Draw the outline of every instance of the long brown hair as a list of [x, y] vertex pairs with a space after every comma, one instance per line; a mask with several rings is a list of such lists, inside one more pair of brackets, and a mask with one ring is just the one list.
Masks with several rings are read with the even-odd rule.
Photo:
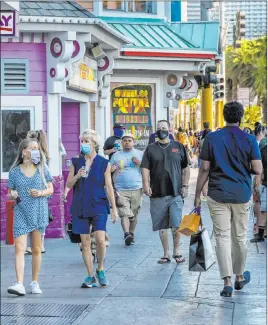
[[[16, 158], [13, 164], [10, 169], [10, 171], [17, 166], [23, 163], [23, 156], [22, 151], [26, 149], [32, 141], [38, 144], [39, 148], [39, 149], [42, 147], [36, 138], [27, 138], [23, 140], [22, 140], [20, 144], [18, 149], [18, 153]], [[46, 157], [44, 153], [40, 150], [40, 156], [40, 161], [37, 165], [37, 167], [39, 171], [43, 181], [43, 183], [47, 188], [47, 184], [44, 173], [46, 166]]]
[[40, 151], [42, 151], [43, 152], [45, 156], [47, 161], [50, 160], [48, 149], [47, 139], [46, 134], [43, 130], [30, 130], [27, 135], [27, 138], [33, 139], [37, 139], [40, 144]]

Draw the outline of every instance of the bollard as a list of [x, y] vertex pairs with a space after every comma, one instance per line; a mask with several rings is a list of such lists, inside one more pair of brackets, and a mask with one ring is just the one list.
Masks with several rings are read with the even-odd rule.
[[6, 234], [6, 244], [9, 245], [14, 245], [13, 225], [14, 221], [14, 209], [15, 201], [11, 200], [10, 200], [6, 202], [7, 219]]

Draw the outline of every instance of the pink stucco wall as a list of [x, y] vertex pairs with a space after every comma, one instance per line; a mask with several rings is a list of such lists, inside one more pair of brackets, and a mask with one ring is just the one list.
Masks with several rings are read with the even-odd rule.
[[[47, 128], [47, 115], [46, 111], [47, 107], [47, 87], [46, 64], [46, 44], [22, 43], [1, 43], [1, 59], [29, 59], [30, 81], [30, 90], [29, 94], [24, 96], [43, 96], [43, 127], [45, 131]], [[15, 93], [9, 96], [17, 95]], [[18, 94], [20, 96], [24, 95]]]

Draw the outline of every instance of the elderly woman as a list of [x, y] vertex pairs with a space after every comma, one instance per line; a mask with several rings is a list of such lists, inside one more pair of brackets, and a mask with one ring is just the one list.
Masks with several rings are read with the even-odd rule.
[[105, 276], [104, 270], [104, 260], [106, 251], [105, 236], [107, 219], [110, 212], [110, 203], [112, 208], [112, 219], [114, 223], [118, 217], [115, 201], [113, 188], [111, 180], [111, 169], [109, 161], [97, 154], [96, 149], [99, 145], [99, 136], [95, 130], [85, 130], [80, 137], [81, 148], [79, 156], [72, 158], [72, 165], [67, 180], [67, 188], [73, 188], [73, 198], [70, 211], [72, 216], [72, 232], [75, 234], [80, 234], [82, 246], [82, 255], [88, 274], [82, 284], [82, 288], [87, 288], [96, 287], [96, 279], [93, 272], [93, 264], [91, 250], [90, 228], [92, 225], [92, 229], [96, 242], [96, 250], [98, 262], [98, 267], [96, 271], [96, 276], [101, 286], [107, 286], [108, 282]]

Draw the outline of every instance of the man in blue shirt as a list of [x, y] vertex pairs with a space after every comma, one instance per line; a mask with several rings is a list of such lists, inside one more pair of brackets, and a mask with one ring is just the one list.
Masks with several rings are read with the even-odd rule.
[[122, 138], [122, 143], [123, 151], [117, 151], [112, 157], [110, 162], [112, 167], [114, 187], [119, 192], [119, 203], [123, 206], [118, 207], [118, 212], [121, 219], [121, 223], [124, 233], [125, 244], [128, 245], [134, 244], [134, 235], [137, 223], [137, 219], [141, 204], [142, 190], [142, 178], [140, 166], [143, 154], [141, 151], [134, 149], [134, 139], [132, 134], [125, 133]]
[[221, 277], [224, 281], [224, 287], [220, 294], [226, 297], [231, 297], [233, 289], [232, 282], [232, 275], [236, 274], [235, 289], [240, 291], [250, 280], [250, 272], [244, 270], [247, 253], [247, 235], [249, 207], [249, 203], [252, 185], [251, 174], [261, 175], [262, 170], [262, 166], [259, 148], [255, 137], [246, 133], [239, 128], [240, 123], [244, 114], [243, 106], [238, 102], [232, 102], [225, 104], [223, 113], [226, 123], [226, 127], [216, 132], [212, 132], [207, 135], [203, 144], [200, 156], [201, 162], [201, 166], [198, 177], [195, 198], [195, 206], [200, 208], [201, 204], [200, 197], [202, 189], [208, 178], [208, 205], [213, 223], [213, 228], [216, 241], [216, 251]]

